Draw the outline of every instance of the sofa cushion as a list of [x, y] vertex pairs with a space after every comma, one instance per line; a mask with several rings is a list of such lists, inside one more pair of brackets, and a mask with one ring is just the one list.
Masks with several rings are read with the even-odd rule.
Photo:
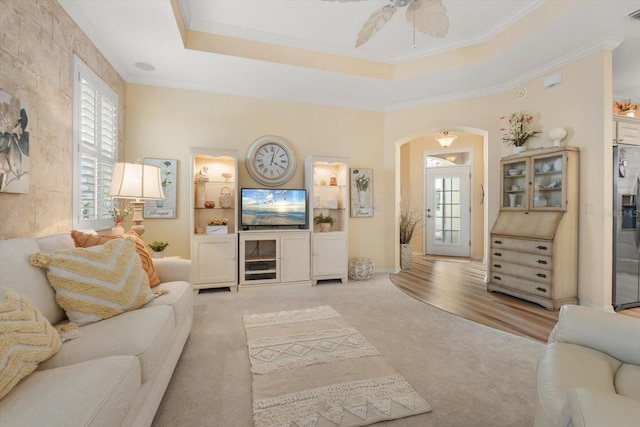
[[193, 291], [189, 282], [178, 281], [180, 282], [172, 282], [162, 283], [153, 290], [162, 292], [162, 294], [146, 305], [144, 307], [163, 306], [161, 305], [173, 307], [175, 318], [175, 324], [178, 325], [188, 317], [192, 316], [191, 312], [193, 305]]
[[99, 426], [112, 427], [121, 426], [126, 416], [139, 397], [141, 386], [140, 364], [135, 356], [114, 356], [97, 359], [59, 368], [35, 372], [25, 379], [8, 395], [0, 403], [0, 425], [5, 427], [42, 426], [60, 427], [75, 426]]
[[132, 236], [136, 243], [136, 250], [140, 258], [143, 268], [147, 274], [150, 286], [153, 287], [160, 283], [160, 279], [151, 257], [145, 246], [144, 242], [135, 231], [130, 231], [122, 235], [105, 235], [85, 233], [80, 231], [72, 230], [71, 235], [76, 247], [86, 248], [103, 244], [111, 240], [125, 236]]
[[616, 373], [615, 380], [615, 387], [618, 394], [640, 401], [640, 365], [623, 364]]
[[69, 320], [81, 325], [112, 317], [118, 314], [141, 307], [154, 297], [149, 285], [147, 276], [142, 268], [140, 260], [136, 253], [134, 241], [127, 238], [111, 240], [103, 245], [86, 248], [79, 248], [57, 251], [51, 254], [37, 253], [30, 258], [32, 265], [49, 268], [47, 276], [51, 285], [56, 291], [56, 301], [65, 311]]
[[53, 328], [46, 318], [33, 305], [28, 297], [11, 290], [5, 290], [0, 295], [0, 400], [24, 378], [36, 369], [39, 363], [47, 359], [58, 351], [61, 345], [61, 341], [57, 331]]
[[171, 307], [165, 306], [136, 309], [104, 321], [94, 323], [80, 327], [81, 332], [79, 337], [64, 344], [58, 353], [45, 362], [39, 365], [38, 370], [51, 369], [56, 367], [72, 365], [83, 361], [116, 355], [133, 355], [138, 358], [141, 366], [142, 380], [144, 382], [153, 377], [171, 344], [176, 329], [173, 311]]
[[537, 392], [543, 409], [549, 420], [558, 420], [563, 409], [568, 391], [575, 387], [585, 387], [606, 392], [615, 393], [614, 382], [615, 373], [621, 365], [619, 361], [605, 354], [587, 347], [572, 344], [555, 342], [548, 344], [543, 353], [538, 366], [538, 377]]
[[567, 396], [567, 404], [563, 412], [563, 415], [558, 425], [562, 426], [583, 427], [637, 427], [640, 419], [640, 406], [635, 400], [613, 393], [609, 393], [582, 387], [578, 387], [570, 390]]
[[67, 233], [60, 233], [56, 234], [34, 238], [39, 247], [41, 252], [45, 252], [50, 253], [54, 252], [58, 250], [67, 249], [71, 249], [75, 247], [74, 243], [69, 234]]
[[47, 280], [46, 273], [43, 269], [33, 267], [29, 261], [30, 255], [41, 250], [36, 240], [24, 238], [0, 240], [0, 254], [1, 258], [0, 265], [0, 290], [11, 289], [17, 290], [30, 298], [34, 306], [38, 308], [51, 324], [56, 324], [67, 318], [64, 312], [55, 301], [55, 292]]

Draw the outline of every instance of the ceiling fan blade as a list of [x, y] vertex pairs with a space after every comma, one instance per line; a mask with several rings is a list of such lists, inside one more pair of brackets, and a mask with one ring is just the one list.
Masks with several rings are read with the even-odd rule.
[[[434, 37], [441, 38], [445, 36], [449, 27], [449, 20], [446, 7], [443, 5], [441, 0], [416, 0], [408, 6], [406, 12], [406, 20], [413, 23], [416, 29], [424, 34], [428, 34]], [[415, 13], [415, 22], [414, 20]]]
[[364, 24], [358, 35], [355, 46], [358, 47], [367, 42], [377, 31], [381, 30], [384, 26], [391, 18], [398, 8], [396, 6], [386, 5], [374, 12]]

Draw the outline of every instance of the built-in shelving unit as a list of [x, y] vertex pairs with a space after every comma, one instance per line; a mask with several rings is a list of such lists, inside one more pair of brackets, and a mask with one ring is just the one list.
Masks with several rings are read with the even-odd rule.
[[[314, 286], [320, 280], [339, 279], [343, 282], [348, 281], [348, 211], [349, 201], [348, 162], [346, 158], [322, 156], [308, 156], [305, 161], [305, 185], [309, 197], [308, 222], [312, 231], [311, 236], [311, 279]], [[333, 217], [334, 223], [329, 231], [322, 231], [320, 225], [314, 223], [314, 218], [321, 215]]]
[[239, 261], [240, 278], [238, 288], [242, 290], [265, 288], [271, 286], [310, 286], [310, 232], [306, 230], [281, 230], [271, 232], [243, 231], [239, 233], [240, 250]]
[[[191, 238], [192, 282], [194, 289], [228, 287], [232, 290], [237, 290], [237, 186], [235, 181], [238, 175], [237, 164], [237, 152], [233, 150], [214, 150], [202, 148], [191, 148], [191, 155], [191, 212], [190, 230]], [[226, 218], [226, 224], [209, 225], [209, 223], [219, 222]]]

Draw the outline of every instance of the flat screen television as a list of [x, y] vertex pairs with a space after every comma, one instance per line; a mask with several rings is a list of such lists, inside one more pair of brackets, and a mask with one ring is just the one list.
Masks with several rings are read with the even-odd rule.
[[307, 222], [307, 210], [306, 189], [279, 189], [257, 188], [241, 188], [241, 226], [246, 229], [252, 227], [285, 227], [283, 226], [302, 228], [306, 228]]

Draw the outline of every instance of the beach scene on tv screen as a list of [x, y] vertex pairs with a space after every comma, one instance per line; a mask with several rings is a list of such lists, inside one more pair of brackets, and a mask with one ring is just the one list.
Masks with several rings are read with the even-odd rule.
[[249, 226], [253, 225], [257, 226], [264, 225], [304, 225], [306, 222], [306, 207], [305, 192], [301, 190], [280, 190], [258, 189], [242, 189], [242, 225]]

